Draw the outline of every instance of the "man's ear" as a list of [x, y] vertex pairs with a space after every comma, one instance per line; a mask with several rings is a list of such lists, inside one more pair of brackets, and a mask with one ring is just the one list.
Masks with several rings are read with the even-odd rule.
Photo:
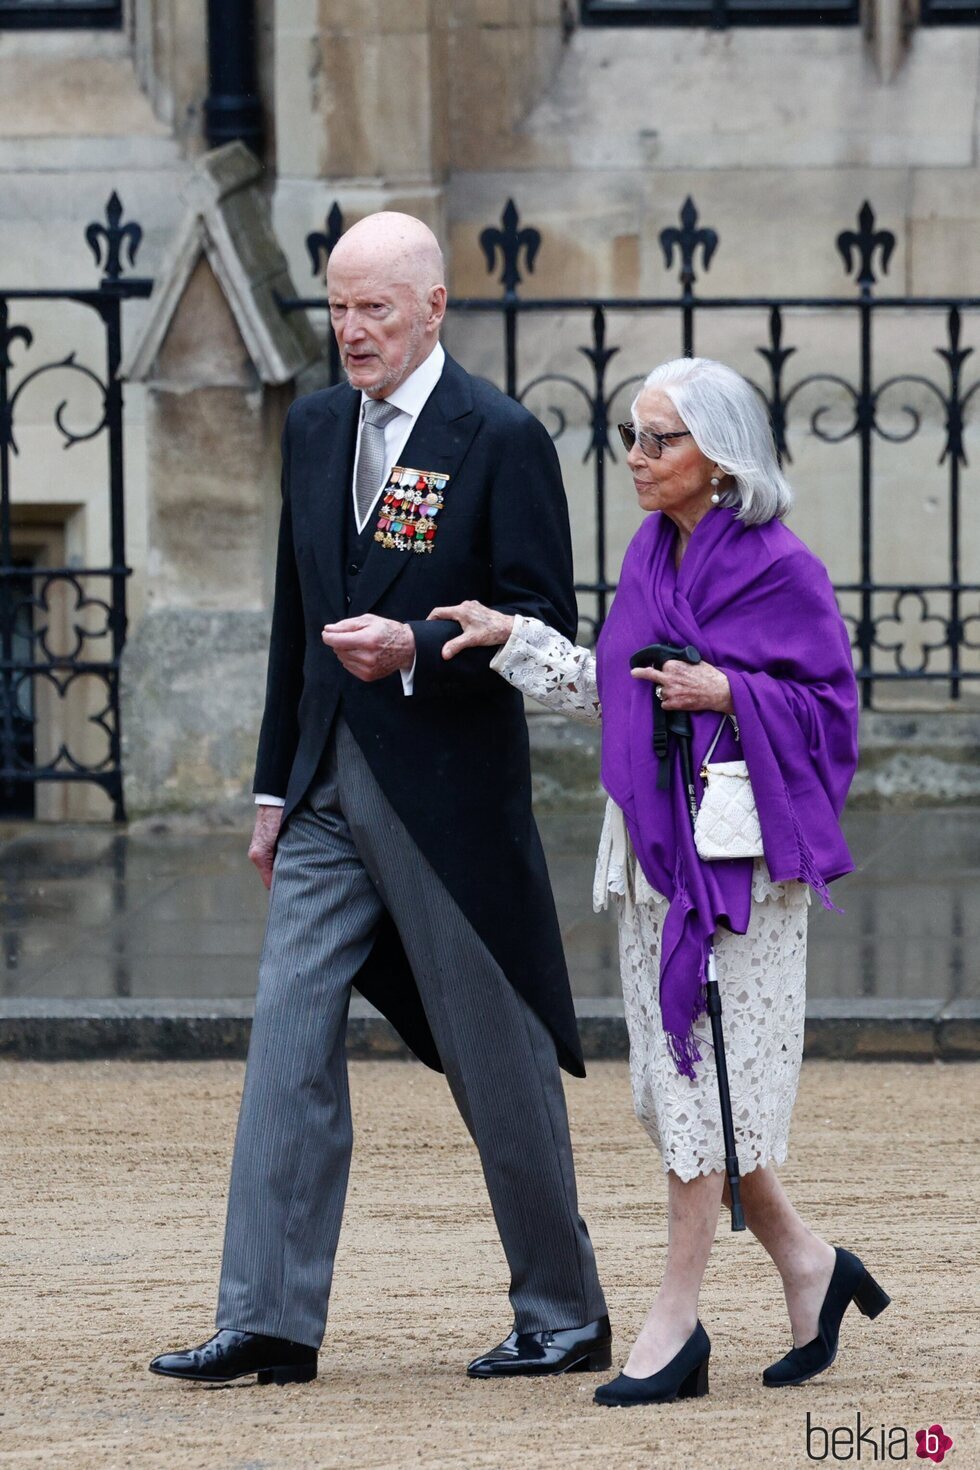
[[445, 286], [440, 285], [431, 288], [428, 299], [429, 309], [427, 326], [431, 328], [439, 328], [446, 314], [447, 294]]

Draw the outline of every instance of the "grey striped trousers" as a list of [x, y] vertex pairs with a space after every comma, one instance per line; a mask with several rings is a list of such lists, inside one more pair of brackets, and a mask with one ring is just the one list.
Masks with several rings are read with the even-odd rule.
[[318, 1347], [322, 1339], [353, 1144], [344, 1040], [352, 979], [365, 959], [385, 909], [397, 923], [458, 1108], [480, 1152], [493, 1211], [511, 1274], [510, 1295], [517, 1331], [580, 1326], [606, 1312], [586, 1225], [580, 1217], [563, 1090], [554, 1045], [546, 1026], [515, 991], [415, 845], [378, 786], [348, 728], [339, 720], [315, 782], [287, 825], [277, 855], [231, 1178], [216, 1326], [277, 1336]]

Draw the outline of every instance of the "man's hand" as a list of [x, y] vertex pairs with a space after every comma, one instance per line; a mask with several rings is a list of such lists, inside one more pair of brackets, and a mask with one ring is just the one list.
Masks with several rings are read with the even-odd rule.
[[258, 870], [266, 889], [271, 887], [274, 858], [284, 809], [278, 806], [260, 805], [257, 810], [253, 832], [248, 851], [248, 856]]
[[415, 636], [408, 625], [371, 614], [364, 615], [324, 626], [321, 637], [325, 645], [334, 650], [346, 670], [365, 682], [379, 680], [398, 670], [410, 670], [416, 656]]

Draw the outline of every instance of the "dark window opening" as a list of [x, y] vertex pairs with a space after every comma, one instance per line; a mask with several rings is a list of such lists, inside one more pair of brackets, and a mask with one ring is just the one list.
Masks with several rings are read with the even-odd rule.
[[122, 24], [122, 0], [0, 0], [0, 29], [44, 29], [119, 28]]
[[860, 23], [859, 4], [852, 0], [582, 0], [582, 22], [587, 25], [711, 25], [722, 28], [732, 25], [847, 25]]
[[980, 23], [980, 6], [968, 3], [964, 0], [921, 0], [920, 20], [923, 25], [974, 24]]

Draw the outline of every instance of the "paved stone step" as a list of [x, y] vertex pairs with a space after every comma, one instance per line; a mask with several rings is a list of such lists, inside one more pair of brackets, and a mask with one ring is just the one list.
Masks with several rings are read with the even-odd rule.
[[[65, 998], [18, 997], [0, 1000], [0, 1057], [50, 1061], [114, 1058], [145, 1060], [241, 1059], [246, 1055], [252, 1006], [239, 1000], [214, 1000], [203, 1003], [157, 999], [72, 1000]], [[932, 1000], [893, 1000], [873, 998], [819, 1001], [808, 1008], [804, 1055], [828, 1059], [954, 1061], [980, 1058], [980, 1001], [971, 998], [943, 1004]], [[610, 998], [579, 1003], [577, 1011], [586, 1059], [622, 1059], [629, 1052], [621, 1001]], [[348, 1055], [358, 1059], [391, 1059], [410, 1055], [388, 1022], [363, 1000], [352, 1001], [348, 1035]]]

